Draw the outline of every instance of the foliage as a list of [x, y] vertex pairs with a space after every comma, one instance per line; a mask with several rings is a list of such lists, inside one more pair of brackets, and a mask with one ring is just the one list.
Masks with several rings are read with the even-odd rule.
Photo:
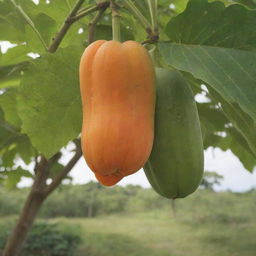
[[[76, 249], [80, 241], [80, 237], [79, 230], [74, 228], [68, 227], [60, 223], [56, 224], [41, 221], [35, 224], [32, 229], [25, 243], [24, 247], [22, 251], [22, 255], [27, 256], [41, 255], [56, 256], [70, 256], [74, 255]], [[11, 227], [5, 224], [1, 225], [0, 238], [0, 249], [3, 248], [6, 238]]]
[[[103, 187], [98, 183], [91, 182], [84, 185], [63, 185], [59, 187], [45, 203], [39, 214], [41, 218], [73, 217], [82, 218], [95, 217], [114, 214], [127, 215], [138, 213], [149, 212], [153, 213], [158, 211], [162, 212], [170, 210], [171, 201], [160, 196], [151, 189], [145, 189], [139, 186], [130, 185], [125, 187], [117, 186], [110, 188]], [[248, 209], [248, 213], [243, 213], [251, 215], [254, 211], [255, 191], [242, 194], [235, 194], [228, 192], [216, 193], [213, 189], [217, 181], [221, 181], [218, 174], [210, 172], [206, 172], [202, 184], [202, 188], [194, 195], [190, 196], [185, 200], [175, 200], [176, 210], [177, 215], [182, 216], [186, 219], [189, 218], [195, 224], [202, 219], [212, 222], [215, 217], [217, 221], [219, 217], [229, 214], [229, 207], [237, 205], [235, 209], [239, 209], [237, 215], [243, 215], [242, 207]], [[22, 205], [28, 193], [28, 189], [19, 189], [8, 192], [4, 188], [0, 188], [0, 216], [18, 215]], [[194, 218], [189, 215], [185, 214], [193, 209]], [[196, 208], [196, 205], [200, 205], [200, 207]], [[234, 216], [234, 211], [231, 216]], [[203, 189], [205, 187], [208, 189]]]
[[215, 185], [220, 185], [222, 180], [223, 180], [224, 177], [221, 175], [215, 172], [213, 172], [205, 171], [204, 174], [201, 184], [201, 188], [202, 187], [206, 189], [210, 189], [213, 190]]
[[[202, 127], [206, 130], [205, 139], [207, 143], [204, 147], [215, 146], [225, 149], [229, 148], [236, 154], [247, 169], [252, 171], [255, 164], [255, 99], [255, 69], [254, 67], [256, 34], [253, 28], [256, 21], [256, 11], [247, 9], [241, 5], [234, 4], [227, 7], [222, 3], [217, 1], [210, 3], [203, 0], [195, 0], [189, 2], [185, 10], [180, 14], [170, 20], [165, 29], [165, 33], [169, 38], [169, 42], [159, 43], [159, 49], [162, 57], [166, 64], [178, 69], [189, 73], [193, 75], [193, 83], [198, 86], [201, 84], [206, 84], [208, 89], [206, 93], [207, 97], [210, 102], [208, 111], [217, 111], [219, 107], [226, 117], [226, 119], [220, 128], [220, 119], [216, 126], [213, 134], [209, 129], [209, 122], [212, 123], [211, 116], [202, 120]], [[198, 20], [193, 17], [200, 17]], [[189, 23], [189, 27], [184, 25]], [[225, 135], [221, 134], [223, 130]]]

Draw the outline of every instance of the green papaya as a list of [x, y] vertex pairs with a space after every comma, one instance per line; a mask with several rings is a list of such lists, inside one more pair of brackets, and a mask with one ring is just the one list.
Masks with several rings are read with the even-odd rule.
[[156, 68], [157, 82], [157, 97], [155, 117], [155, 135], [153, 147], [150, 157], [144, 167], [144, 171], [152, 187], [162, 196], [173, 199], [185, 197], [195, 191], [201, 182], [204, 166], [204, 161], [203, 144], [201, 131], [198, 113], [192, 90], [183, 77], [178, 71]]

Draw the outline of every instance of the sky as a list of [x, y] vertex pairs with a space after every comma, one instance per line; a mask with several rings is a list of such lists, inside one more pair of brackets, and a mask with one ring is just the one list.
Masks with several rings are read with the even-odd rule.
[[[229, 150], [225, 152], [217, 148], [210, 148], [204, 151], [205, 165], [205, 171], [213, 171], [223, 176], [223, 179], [220, 186], [215, 186], [215, 191], [223, 191], [230, 190], [236, 192], [244, 192], [256, 187], [256, 170], [252, 173], [248, 172], [243, 166], [237, 157]], [[93, 173], [89, 168], [86, 163], [83, 157], [82, 156], [70, 173], [72, 180], [72, 184], [84, 184], [90, 181], [97, 181]], [[151, 187], [142, 169], [134, 174], [126, 177], [121, 180], [117, 185], [125, 186], [129, 184], [139, 185], [145, 188]], [[65, 165], [73, 155], [67, 150], [62, 150], [65, 156], [61, 158], [61, 163]], [[19, 183], [19, 187], [30, 186], [33, 180], [26, 178], [22, 178], [21, 182]], [[23, 167], [32, 171], [34, 166], [25, 166], [23, 163], [19, 162]]]
[[[220, 186], [216, 187], [216, 190], [230, 190], [238, 192], [246, 191], [252, 188], [256, 188], [256, 171], [252, 174], [247, 171], [236, 156], [234, 156], [230, 150], [224, 152], [219, 149], [209, 149], [205, 151], [205, 170], [210, 171], [214, 171], [222, 175], [224, 178]], [[74, 184], [83, 184], [88, 182], [92, 180], [96, 181], [94, 174], [90, 170], [82, 157], [71, 172]], [[129, 184], [140, 185], [144, 187], [150, 187], [142, 169], [136, 173], [125, 178], [118, 183], [123, 186]], [[0, 45], [2, 53], [5, 53], [12, 45], [7, 42], [1, 42], [0, 40]], [[27, 186], [31, 184], [31, 180], [24, 177], [18, 186]], [[64, 162], [69, 160], [70, 155], [66, 152], [64, 159]]]
[[[252, 188], [256, 188], [256, 171], [252, 174], [247, 171], [240, 162], [238, 158], [232, 154], [233, 153], [229, 150], [225, 152], [219, 149], [213, 149], [211, 148], [205, 151], [205, 170], [210, 171], [214, 171], [222, 175], [224, 178], [220, 186], [216, 187], [216, 190], [220, 191], [227, 190], [231, 190], [237, 192], [243, 192], [248, 190]], [[70, 173], [73, 178], [73, 183], [78, 184], [83, 184], [88, 182], [92, 180], [96, 181], [93, 173], [86, 164], [82, 157], [77, 164]], [[140, 185], [144, 187], [151, 187], [147, 180], [142, 169], [136, 173], [132, 175], [126, 177], [117, 184], [124, 186], [128, 184]]]
[[[235, 192], [244, 192], [256, 187], [256, 170], [252, 173], [248, 172], [243, 166], [237, 157], [233, 155], [231, 151], [229, 150], [225, 152], [217, 148], [210, 148], [204, 151], [205, 163], [205, 171], [213, 171], [223, 176], [223, 179], [220, 186], [215, 186], [215, 191], [224, 191], [229, 190]], [[97, 181], [93, 173], [86, 164], [86, 163], [83, 157], [82, 157], [75, 166], [70, 173], [72, 180], [72, 184], [84, 184], [90, 181]], [[139, 185], [145, 188], [149, 188], [150, 186], [144, 173], [142, 169], [135, 173], [126, 177], [121, 180], [117, 185], [125, 186], [129, 184]], [[67, 163], [72, 156], [68, 151], [64, 150], [64, 156], [61, 160], [62, 165], [63, 164]], [[22, 187], [31, 185], [32, 180], [27, 178], [23, 178], [21, 182], [19, 183], [19, 187]], [[32, 170], [32, 166], [30, 166], [29, 170]]]

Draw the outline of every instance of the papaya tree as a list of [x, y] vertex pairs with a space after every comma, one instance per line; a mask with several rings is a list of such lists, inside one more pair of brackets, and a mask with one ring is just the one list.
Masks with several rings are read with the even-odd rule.
[[[160, 0], [113, 0], [109, 1], [77, 0], [0, 0], [0, 40], [9, 45], [9, 49], [0, 51], [0, 183], [10, 188], [16, 186], [23, 177], [29, 177], [34, 181], [14, 229], [8, 239], [3, 252], [3, 256], [20, 256], [22, 246], [43, 202], [64, 180], [82, 155], [80, 136], [82, 124], [82, 106], [79, 85], [79, 65], [81, 56], [87, 46], [97, 40], [112, 40], [113, 36], [122, 42], [130, 40], [138, 42], [151, 53], [155, 66], [178, 73], [189, 87], [193, 96], [201, 96], [204, 100], [195, 102], [200, 122], [204, 150], [211, 147], [232, 151], [248, 171], [252, 172], [256, 164], [256, 12], [256, 5], [254, 0], [221, 1], [205, 0], [174, 0], [170, 1]], [[65, 166], [61, 160], [66, 145], [72, 156]], [[123, 113], [124, 119], [127, 113]]]

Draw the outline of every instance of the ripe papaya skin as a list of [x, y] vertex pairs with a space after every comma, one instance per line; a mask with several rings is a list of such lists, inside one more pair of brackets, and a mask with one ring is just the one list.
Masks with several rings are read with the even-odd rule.
[[182, 76], [178, 71], [156, 68], [157, 82], [157, 94], [155, 118], [155, 135], [153, 147], [150, 157], [144, 167], [144, 171], [150, 183], [157, 193], [165, 197], [174, 199], [185, 197], [195, 191], [201, 182], [204, 166], [203, 144], [199, 119], [196, 104], [194, 100], [193, 94], [191, 89]]
[[112, 41], [99, 40], [94, 42], [86, 48], [81, 58], [79, 71], [80, 79], [80, 88], [82, 101], [83, 115], [83, 120], [81, 142], [83, 154], [86, 161], [91, 170], [95, 173], [97, 178], [107, 184], [106, 180], [111, 181], [110, 183], [118, 182], [123, 177], [131, 174], [142, 168], [149, 156], [153, 145], [154, 129], [155, 91], [155, 72], [153, 64], [149, 55], [144, 47], [138, 43], [133, 41], [127, 41], [123, 43]]
[[116, 176], [117, 175], [112, 175], [106, 176], [108, 175], [103, 175], [96, 173], [95, 172], [95, 176], [100, 183], [105, 186], [112, 186], [114, 185], [122, 179], [123, 177], [122, 175]]

